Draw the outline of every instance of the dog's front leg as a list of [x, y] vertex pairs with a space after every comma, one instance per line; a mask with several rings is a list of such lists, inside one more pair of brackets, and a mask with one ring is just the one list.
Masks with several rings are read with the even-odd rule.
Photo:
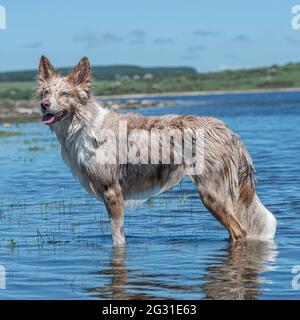
[[104, 188], [103, 194], [103, 198], [109, 215], [112, 235], [113, 242], [114, 246], [121, 246], [125, 244], [124, 223], [124, 202], [122, 190], [120, 186], [115, 185]]

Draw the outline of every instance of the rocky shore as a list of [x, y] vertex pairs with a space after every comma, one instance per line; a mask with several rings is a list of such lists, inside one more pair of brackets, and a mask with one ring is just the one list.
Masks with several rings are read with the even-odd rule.
[[113, 99], [109, 100], [105, 99], [99, 99], [96, 101], [98, 101], [100, 105], [107, 108], [111, 110], [133, 109], [139, 108], [154, 107], [161, 106], [159, 107], [167, 106], [176, 105], [176, 102], [172, 101], [157, 101], [145, 99], [138, 100], [134, 99]]
[[38, 102], [33, 100], [2, 100], [0, 103], [0, 123], [21, 122], [26, 122], [35, 120], [39, 119], [40, 115], [40, 110]]

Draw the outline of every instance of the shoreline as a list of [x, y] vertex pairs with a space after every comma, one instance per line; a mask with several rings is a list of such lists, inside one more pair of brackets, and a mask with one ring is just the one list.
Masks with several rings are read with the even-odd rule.
[[265, 93], [288, 92], [300, 92], [300, 87], [290, 87], [292, 88], [260, 89], [254, 89], [232, 90], [223, 90], [201, 91], [194, 91], [172, 92], [150, 93], [124, 94], [108, 95], [102, 95], [94, 97], [98, 100], [113, 99], [131, 99], [161, 97], [167, 97], [190, 96], [204, 96], [215, 95], [238, 94], [250, 94]]
[[[127, 94], [107, 95], [95, 96], [96, 101], [100, 103], [105, 107], [112, 110], [121, 110], [152, 107], [174, 106], [174, 101], [162, 100], [148, 100], [155, 97], [160, 98], [168, 98], [177, 97], [223, 95], [242, 94], [274, 93], [287, 92], [300, 92], [300, 88], [294, 88], [262, 89], [236, 90], [225, 90], [203, 91], [196, 91], [152, 93]], [[29, 122], [40, 120], [40, 114], [39, 103], [35, 100], [2, 100], [0, 103], [0, 124]]]

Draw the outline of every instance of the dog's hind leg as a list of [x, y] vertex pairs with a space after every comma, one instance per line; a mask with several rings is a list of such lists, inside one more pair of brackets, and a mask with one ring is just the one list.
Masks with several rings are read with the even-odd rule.
[[109, 216], [111, 228], [113, 242], [114, 246], [121, 246], [125, 244], [124, 223], [124, 202], [122, 190], [120, 186], [115, 185], [113, 186], [105, 187], [103, 193], [103, 197]]
[[205, 206], [219, 222], [225, 226], [229, 233], [232, 241], [245, 240], [246, 238], [246, 231], [237, 218], [236, 212], [237, 208], [234, 202], [228, 195], [221, 191], [220, 185], [210, 185], [213, 183], [206, 183], [204, 184], [198, 185], [198, 191], [203, 202]]

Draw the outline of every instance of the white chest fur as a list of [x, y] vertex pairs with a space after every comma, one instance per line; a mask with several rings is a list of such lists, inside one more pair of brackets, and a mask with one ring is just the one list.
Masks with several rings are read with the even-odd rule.
[[61, 146], [61, 152], [62, 158], [73, 174], [79, 181], [84, 188], [90, 193], [96, 196], [90, 187], [90, 180], [87, 173], [93, 165], [93, 158], [97, 151], [93, 142], [97, 138], [97, 134], [106, 116], [109, 111], [101, 107], [94, 102], [90, 103], [84, 113], [81, 114], [80, 118], [73, 118], [73, 120], [68, 123], [68, 119], [54, 126], [54, 130]]

